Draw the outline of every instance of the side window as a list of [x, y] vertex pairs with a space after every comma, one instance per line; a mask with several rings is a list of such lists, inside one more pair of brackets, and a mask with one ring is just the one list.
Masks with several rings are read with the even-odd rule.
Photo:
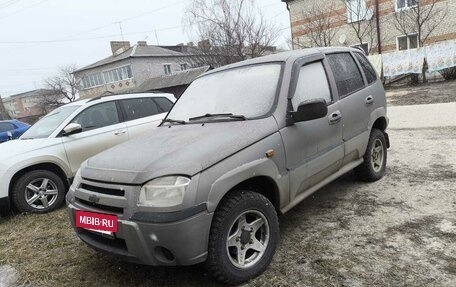
[[11, 131], [17, 128], [12, 124], [10, 123], [0, 123], [0, 132], [4, 132]]
[[331, 96], [330, 89], [325, 71], [322, 62], [317, 62], [305, 65], [300, 69], [296, 88], [295, 93], [292, 99], [292, 104], [295, 111], [300, 103], [304, 101], [321, 98], [325, 99], [327, 103], [331, 102]]
[[85, 131], [99, 128], [119, 123], [119, 119], [116, 105], [114, 101], [110, 101], [112, 102], [108, 102], [95, 105], [88, 108], [83, 111], [77, 116], [72, 120], [72, 123], [77, 123], [81, 125], [83, 131]]
[[364, 86], [364, 82], [361, 74], [356, 63], [350, 53], [337, 53], [335, 54], [330, 54], [326, 56], [329, 62], [335, 78], [337, 88], [340, 98], [344, 97], [350, 94], [363, 88]]
[[367, 60], [365, 56], [359, 53], [354, 53], [358, 61], [359, 62], [366, 77], [368, 84], [370, 84], [376, 81], [377, 77], [376, 73], [369, 61]]
[[160, 97], [158, 98], [153, 98], [153, 100], [157, 103], [160, 108], [162, 112], [167, 112], [172, 108], [173, 104], [170, 100], [164, 97]]
[[120, 100], [126, 114], [126, 120], [128, 121], [146, 117], [154, 115], [160, 113], [157, 104], [154, 103], [151, 98], [138, 98], [134, 99]]

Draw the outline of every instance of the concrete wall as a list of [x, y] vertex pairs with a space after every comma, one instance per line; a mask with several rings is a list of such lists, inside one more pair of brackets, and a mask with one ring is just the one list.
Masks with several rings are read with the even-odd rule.
[[[315, 3], [328, 3], [327, 5], [332, 8], [332, 14], [330, 9], [320, 17], [332, 17], [332, 27], [337, 30], [332, 42], [331, 46], [349, 46], [359, 43], [353, 28], [346, 20], [346, 10], [341, 0], [329, 0], [325, 1], [317, 0], [293, 0], [288, 2], [290, 10], [290, 17], [294, 49], [304, 46], [309, 46], [309, 39], [305, 28], [308, 22], [313, 20], [306, 17], [305, 11], [310, 11]], [[380, 27], [381, 33], [382, 51], [387, 52], [396, 50], [396, 37], [404, 34], [395, 28], [394, 21], [394, 15], [395, 11], [394, 0], [379, 0]], [[456, 0], [437, 0], [436, 9], [443, 10], [447, 10], [447, 16], [443, 18], [442, 22], [431, 34], [426, 43], [427, 44], [452, 39], [456, 39]], [[377, 37], [375, 32], [374, 37], [365, 36], [362, 42], [371, 42], [369, 38], [374, 38], [371, 45], [371, 53], [377, 53]], [[375, 13], [374, 0], [366, 0], [366, 2]], [[340, 44], [339, 40], [344, 34], [346, 39], [345, 44]], [[432, 0], [422, 0], [424, 5], [429, 4]], [[376, 20], [374, 15], [373, 21]], [[360, 24], [365, 26], [365, 23]]]
[[107, 92], [120, 93], [134, 90], [135, 88], [140, 86], [145, 80], [163, 75], [165, 74], [163, 64], [170, 64], [172, 73], [181, 71], [180, 63], [187, 63], [188, 68], [191, 66], [189, 57], [135, 57], [122, 60], [116, 62], [91, 69], [75, 73], [76, 78], [80, 80], [87, 75], [98, 73], [124, 66], [129, 65], [131, 66], [132, 74], [133, 78], [86, 89], [81, 89], [79, 92], [81, 98], [90, 98], [102, 95]]

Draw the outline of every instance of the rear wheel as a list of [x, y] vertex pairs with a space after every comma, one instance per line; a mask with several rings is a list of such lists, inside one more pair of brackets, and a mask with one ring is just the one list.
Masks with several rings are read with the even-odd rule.
[[55, 210], [63, 204], [66, 192], [65, 184], [61, 178], [53, 172], [46, 170], [37, 170], [35, 171], [27, 172], [18, 179], [14, 186], [12, 193], [12, 201], [15, 207], [21, 212], [25, 212], [44, 213]]
[[208, 259], [207, 264], [215, 279], [226, 284], [239, 284], [247, 281], [261, 274], [268, 266], [275, 252], [279, 236], [279, 232], [278, 219], [274, 207], [267, 198], [255, 192], [249, 191], [236, 191], [232, 194], [227, 196], [220, 204], [215, 213], [210, 233]]
[[382, 131], [377, 129], [373, 129], [370, 136], [369, 141], [366, 152], [364, 156], [364, 162], [360, 166], [356, 167], [354, 171], [356, 176], [363, 181], [372, 182], [376, 181], [382, 178], [385, 172], [387, 157], [387, 152], [385, 136]]

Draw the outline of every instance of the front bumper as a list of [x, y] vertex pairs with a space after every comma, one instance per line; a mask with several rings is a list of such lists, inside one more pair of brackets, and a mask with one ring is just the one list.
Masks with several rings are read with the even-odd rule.
[[111, 254], [121, 258], [123, 260], [135, 263], [150, 265], [192, 265], [205, 261], [207, 256], [207, 251], [209, 231], [213, 213], [203, 212], [186, 219], [170, 223], [150, 223], [127, 220], [118, 220], [118, 232], [112, 237], [75, 227], [75, 212], [77, 208], [69, 203], [68, 208], [69, 215], [72, 225], [80, 239], [88, 245], [96, 250]]

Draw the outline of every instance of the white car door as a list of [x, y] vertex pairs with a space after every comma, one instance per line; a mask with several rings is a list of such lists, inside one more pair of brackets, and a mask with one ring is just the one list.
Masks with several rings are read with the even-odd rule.
[[74, 175], [82, 162], [91, 157], [109, 148], [128, 140], [129, 136], [126, 124], [120, 121], [118, 109], [115, 100], [94, 105], [89, 107], [77, 115], [70, 123], [79, 123], [82, 127], [82, 132], [75, 134], [63, 137], [63, 142], [69, 163]]
[[139, 136], [152, 129], [158, 126], [161, 122], [171, 107], [172, 106], [172, 102], [165, 98], [159, 98], [170, 103], [169, 107], [164, 104], [157, 103], [154, 98], [148, 97], [142, 97], [140, 98], [135, 98], [129, 99], [119, 100], [125, 114], [126, 125], [127, 125], [130, 138], [135, 138], [133, 137]]

